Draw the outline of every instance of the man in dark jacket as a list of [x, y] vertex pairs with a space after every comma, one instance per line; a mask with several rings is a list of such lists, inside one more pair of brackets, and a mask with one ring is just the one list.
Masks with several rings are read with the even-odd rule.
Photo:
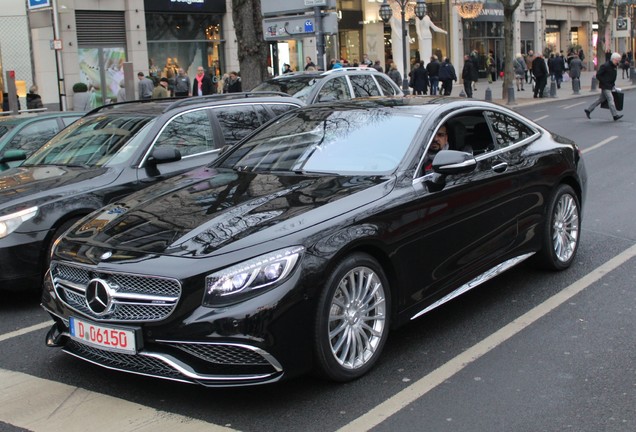
[[473, 92], [472, 83], [477, 80], [478, 73], [469, 55], [464, 55], [464, 64], [462, 72], [462, 76], [464, 88], [465, 93], [467, 98], [472, 98]]
[[536, 56], [532, 62], [532, 73], [535, 78], [534, 98], [543, 98], [544, 89], [547, 83], [548, 69], [545, 61], [541, 52], [537, 52]]
[[443, 95], [447, 96], [451, 95], [453, 83], [453, 81], [457, 82], [457, 78], [455, 70], [448, 57], [446, 57], [440, 67], [439, 76], [442, 83]]
[[411, 79], [412, 83], [413, 93], [417, 95], [426, 95], [428, 90], [428, 84], [429, 80], [428, 78], [428, 74], [426, 70], [421, 63], [416, 63], [414, 68], [411, 72]]
[[617, 68], [622, 56], [618, 53], [614, 53], [610, 55], [610, 60], [602, 65], [599, 69], [596, 75], [601, 91], [600, 97], [587, 108], [584, 111], [588, 119], [590, 119], [591, 112], [599, 105], [606, 100], [611, 113], [615, 122], [624, 116], [618, 114], [614, 101], [612, 90], [614, 89], [617, 76]]
[[556, 82], [557, 88], [559, 89], [561, 88], [561, 84], [563, 80], [563, 75], [565, 72], [565, 60], [562, 54], [556, 55], [555, 56], [553, 64], [553, 71]]
[[438, 85], [440, 79], [439, 75], [440, 69], [440, 64], [438, 60], [437, 56], [433, 55], [430, 59], [430, 61], [426, 68], [428, 75], [431, 88], [430, 95], [437, 95]]

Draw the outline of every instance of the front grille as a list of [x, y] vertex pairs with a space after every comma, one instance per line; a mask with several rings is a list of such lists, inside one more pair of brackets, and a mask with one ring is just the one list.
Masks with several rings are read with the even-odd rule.
[[[85, 267], [75, 266], [54, 262], [51, 266], [51, 274], [55, 290], [60, 299], [73, 309], [98, 321], [137, 322], [159, 321], [169, 316], [174, 310], [181, 295], [181, 286], [178, 280], [172, 279], [99, 271]], [[107, 283], [111, 291], [111, 305], [105, 312], [97, 314], [90, 309], [86, 301], [85, 290], [90, 281], [98, 277]]]
[[258, 365], [260, 366], [267, 365], [271, 364], [257, 352], [251, 349], [239, 346], [230, 345], [208, 344], [186, 343], [175, 343], [170, 345], [197, 357], [208, 362], [227, 365]]
[[182, 378], [182, 375], [176, 370], [157, 359], [136, 354], [135, 355], [118, 353], [104, 350], [79, 343], [71, 339], [69, 339], [64, 348], [68, 352], [82, 358], [96, 363], [105, 366], [138, 373], [169, 378]]

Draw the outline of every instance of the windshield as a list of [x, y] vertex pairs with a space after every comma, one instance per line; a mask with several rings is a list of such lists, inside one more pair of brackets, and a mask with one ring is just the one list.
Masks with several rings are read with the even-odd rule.
[[71, 165], [93, 167], [103, 166], [112, 160], [121, 161], [124, 155], [129, 155], [140, 142], [135, 140], [135, 146], [129, 145], [131, 138], [137, 134], [153, 117], [128, 113], [124, 115], [100, 115], [80, 120], [65, 129], [27, 159], [23, 165], [42, 165], [46, 164], [61, 165]]
[[421, 116], [378, 109], [373, 110], [361, 109], [346, 109], [335, 111], [331, 108], [322, 108], [288, 114], [271, 124], [244, 143], [220, 163], [219, 167], [250, 171], [280, 171], [347, 174], [385, 174], [393, 172], [401, 161], [414, 138], [422, 122]]
[[305, 102], [309, 102], [307, 100], [308, 95], [323, 76], [317, 75], [301, 75], [299, 76], [293, 76], [277, 78], [264, 82], [257, 86], [253, 91], [270, 91], [283, 92], [295, 97]]

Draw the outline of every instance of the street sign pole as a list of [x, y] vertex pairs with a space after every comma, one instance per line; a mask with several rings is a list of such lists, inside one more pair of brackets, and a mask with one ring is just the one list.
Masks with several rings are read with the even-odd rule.
[[315, 33], [317, 54], [318, 68], [320, 70], [325, 70], [325, 44], [323, 32], [322, 17], [321, 7], [317, 6], [314, 9], [314, 14], [316, 25]]

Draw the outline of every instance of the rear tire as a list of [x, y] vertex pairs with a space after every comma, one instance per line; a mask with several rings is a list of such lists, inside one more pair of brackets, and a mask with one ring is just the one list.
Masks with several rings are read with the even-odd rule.
[[367, 254], [357, 253], [345, 258], [338, 264], [327, 281], [318, 303], [314, 337], [318, 373], [322, 376], [335, 381], [343, 382], [353, 380], [367, 373], [377, 361], [388, 337], [391, 305], [389, 285], [382, 269], [376, 260]]
[[542, 236], [542, 247], [538, 257], [541, 265], [547, 269], [556, 270], [563, 270], [569, 267], [575, 258], [580, 240], [580, 204], [577, 195], [571, 186], [562, 183], [553, 193], [547, 207], [547, 217]]

